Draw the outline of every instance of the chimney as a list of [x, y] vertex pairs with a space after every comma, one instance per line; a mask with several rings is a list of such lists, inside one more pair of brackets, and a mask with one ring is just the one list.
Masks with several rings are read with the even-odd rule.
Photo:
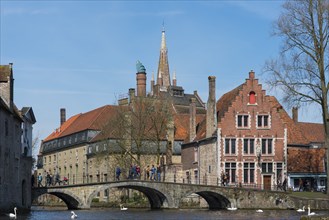
[[190, 101], [190, 119], [189, 138], [190, 142], [192, 142], [196, 136], [196, 100], [195, 98], [191, 98]]
[[129, 91], [129, 103], [132, 103], [135, 97], [135, 89], [134, 88], [130, 88]]
[[206, 124], [206, 136], [207, 138], [212, 136], [215, 131], [217, 126], [216, 121], [217, 123], [216, 116], [216, 102], [215, 87], [216, 77], [214, 76], [210, 76], [208, 77], [209, 85], [209, 95], [207, 103], [207, 107]]
[[174, 71], [173, 76], [173, 81], [172, 84], [173, 82], [173, 86], [177, 86], [176, 72], [177, 71]]
[[146, 73], [144, 72], [139, 72], [137, 73], [136, 73], [137, 89], [137, 96], [144, 96], [145, 98], [146, 94]]
[[292, 117], [294, 122], [297, 123], [298, 121], [298, 108], [297, 107], [293, 107], [292, 110]]
[[60, 111], [60, 124], [62, 127], [63, 123], [65, 123], [66, 119], [66, 109], [65, 108], [61, 108]]
[[249, 79], [254, 79], [255, 77], [255, 73], [252, 69], [249, 73]]

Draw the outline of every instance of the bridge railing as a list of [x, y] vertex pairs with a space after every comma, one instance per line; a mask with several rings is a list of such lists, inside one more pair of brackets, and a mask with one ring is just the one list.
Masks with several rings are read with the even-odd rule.
[[[204, 185], [209, 185], [236, 188], [236, 187], [243, 188], [262, 190], [281, 191], [285, 191], [285, 188], [281, 185], [267, 185], [252, 183], [242, 183], [240, 182], [223, 184], [219, 177], [215, 177], [199, 178], [198, 176], [193, 178], [184, 178], [179, 175], [161, 175], [159, 180], [157, 175], [156, 177], [151, 179], [144, 176], [136, 176], [132, 178], [129, 178], [125, 176], [121, 176], [119, 180], [133, 180], [140, 181], [138, 180], [149, 181], [154, 181], [167, 182], [178, 183]], [[92, 175], [86, 176], [88, 175], [81, 176], [77, 175], [76, 177], [75, 175], [71, 178], [67, 178], [67, 180], [62, 179], [56, 180], [56, 177], [52, 177], [49, 181], [47, 178], [43, 178], [40, 186], [45, 187], [51, 187], [55, 186], [88, 184], [93, 183], [112, 182], [117, 180], [115, 176], [111, 177], [98, 175], [94, 176]]]

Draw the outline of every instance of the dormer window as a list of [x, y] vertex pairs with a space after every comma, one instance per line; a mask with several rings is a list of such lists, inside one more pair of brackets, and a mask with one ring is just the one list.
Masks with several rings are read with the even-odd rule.
[[256, 101], [256, 95], [254, 91], [251, 91], [249, 94], [249, 103], [247, 104], [253, 105], [257, 104]]

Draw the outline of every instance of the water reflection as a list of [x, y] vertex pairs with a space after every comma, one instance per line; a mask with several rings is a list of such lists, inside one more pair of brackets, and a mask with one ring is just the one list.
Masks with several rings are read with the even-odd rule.
[[[308, 213], [299, 213], [294, 210], [266, 210], [262, 213], [258, 213], [254, 210], [244, 210], [230, 211], [226, 210], [216, 211], [188, 209], [170, 210], [160, 210], [138, 209], [129, 208], [125, 211], [121, 211], [120, 208], [113, 209], [103, 208], [96, 209], [94, 208], [90, 210], [76, 210], [75, 212], [78, 216], [78, 220], [94, 220], [92, 219], [102, 220], [121, 219], [119, 220], [128, 219], [158, 220], [160, 219], [179, 220], [183, 219], [194, 220], [205, 219], [207, 220], [218, 219], [280, 219], [299, 220], [302, 215], [306, 215]], [[55, 220], [70, 219], [71, 215], [71, 212], [65, 208], [57, 209], [43, 209], [35, 206], [29, 215], [21, 215], [18, 213], [18, 219], [31, 220]], [[314, 211], [319, 215], [329, 215], [329, 211]], [[1, 216], [0, 219], [8, 219], [10, 218]]]

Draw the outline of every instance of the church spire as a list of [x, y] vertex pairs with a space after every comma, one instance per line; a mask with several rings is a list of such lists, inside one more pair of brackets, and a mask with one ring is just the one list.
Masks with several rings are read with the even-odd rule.
[[[169, 67], [167, 52], [166, 42], [164, 25], [163, 23], [162, 35], [161, 44], [159, 61], [158, 70], [158, 74], [157, 84], [161, 86], [169, 87], [171, 84], [170, 80]], [[161, 79], [160, 77], [161, 75]]]

